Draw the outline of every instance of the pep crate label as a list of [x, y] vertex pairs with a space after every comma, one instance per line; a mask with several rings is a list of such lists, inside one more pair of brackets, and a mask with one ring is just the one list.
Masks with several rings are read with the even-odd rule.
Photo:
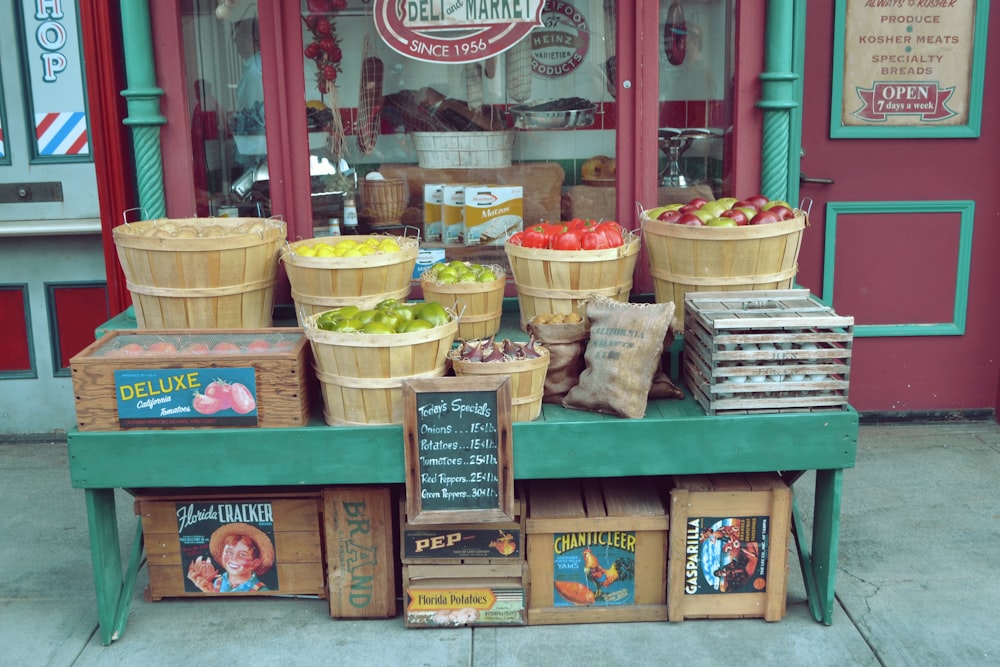
[[555, 534], [553, 539], [554, 561], [553, 583], [555, 590], [554, 607], [566, 607], [635, 604], [635, 577], [636, 533], [631, 531], [606, 531], [602, 532], [579, 532]]
[[443, 192], [444, 184], [424, 184], [424, 239], [427, 241], [442, 242], [442, 214]]
[[769, 516], [752, 516], [729, 518], [689, 518], [687, 527], [684, 594], [759, 593], [766, 591], [767, 585], [766, 577], [768, 556]]
[[409, 528], [404, 531], [402, 548], [404, 559], [426, 559], [449, 558], [459, 559], [478, 558], [502, 558], [519, 559], [523, 556], [519, 547], [521, 540], [520, 529], [475, 529], [465, 528], [453, 530], [427, 530], [416, 528]]
[[466, 245], [503, 245], [509, 236], [523, 228], [523, 186], [506, 186], [488, 185], [465, 188], [465, 207], [464, 216], [465, 220], [464, 241]]

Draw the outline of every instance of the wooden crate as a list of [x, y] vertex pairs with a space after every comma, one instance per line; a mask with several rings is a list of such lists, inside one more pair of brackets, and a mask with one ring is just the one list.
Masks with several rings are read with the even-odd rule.
[[[318, 489], [287, 491], [275, 488], [265, 493], [238, 493], [224, 494], [187, 490], [135, 496], [134, 508], [142, 523], [149, 576], [148, 599], [155, 600], [170, 597], [305, 595], [325, 597], [320, 526], [320, 493]], [[255, 579], [245, 586], [250, 590], [227, 590], [236, 584], [229, 579], [234, 573], [227, 571], [222, 553], [228, 537], [243, 535], [257, 543], [260, 560], [254, 568]], [[250, 546], [246, 540], [240, 540], [239, 549]], [[196, 583], [194, 571], [202, 575]]]
[[669, 521], [665, 501], [655, 479], [641, 478], [616, 479], [544, 480], [529, 482], [527, 493], [527, 557], [530, 574], [528, 625], [667, 620], [666, 594], [667, 540]]
[[817, 300], [805, 289], [688, 293], [685, 303], [683, 371], [687, 387], [708, 414], [763, 412], [797, 412], [847, 408], [854, 319], [838, 315]]
[[784, 615], [786, 606], [791, 505], [791, 490], [776, 473], [757, 473], [675, 477], [670, 494], [670, 541], [668, 575], [668, 599], [669, 619], [763, 617], [766, 621], [779, 621]]
[[393, 618], [397, 612], [396, 590], [396, 556], [394, 544], [394, 525], [392, 488], [387, 486], [332, 486], [323, 488], [323, 514], [327, 575], [331, 618]]
[[519, 560], [507, 563], [446, 565], [442, 564], [412, 564], [403, 566], [404, 596], [404, 625], [408, 628], [424, 628], [525, 625], [525, 610], [527, 569], [524, 562]]
[[412, 525], [406, 520], [405, 502], [400, 502], [400, 541], [401, 559], [404, 564], [493, 564], [525, 560], [523, 500], [514, 499], [515, 515], [514, 521], [449, 524], [422, 524]]
[[[74, 387], [77, 427], [80, 431], [117, 430], [128, 428], [161, 429], [229, 427], [293, 427], [308, 424], [317, 382], [311, 368], [311, 347], [300, 328], [268, 328], [251, 330], [122, 330], [109, 332], [70, 360]], [[220, 378], [253, 386], [254, 410], [242, 413], [227, 408], [208, 415], [196, 410], [196, 395], [204, 394], [210, 382]]]

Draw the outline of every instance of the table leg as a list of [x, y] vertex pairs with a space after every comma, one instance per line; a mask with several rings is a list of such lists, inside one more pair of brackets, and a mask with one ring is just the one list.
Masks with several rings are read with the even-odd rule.
[[114, 493], [114, 489], [85, 489], [85, 495], [89, 528], [89, 535], [94, 579], [95, 583], [101, 639], [103, 645], [108, 645], [118, 637], [114, 627], [117, 609], [123, 589], [122, 568]]
[[816, 470], [816, 491], [814, 505], [814, 521], [812, 545], [812, 561], [822, 610], [822, 622], [826, 625], [831, 625], [835, 596], [835, 584], [839, 545], [839, 536], [843, 470]]

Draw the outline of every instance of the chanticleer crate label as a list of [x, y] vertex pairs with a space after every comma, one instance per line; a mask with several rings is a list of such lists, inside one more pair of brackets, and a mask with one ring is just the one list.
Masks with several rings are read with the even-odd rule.
[[635, 604], [635, 584], [634, 580], [636, 545], [636, 535], [634, 531], [606, 531], [602, 532], [585, 532], [559, 533], [554, 535], [554, 607]]
[[766, 591], [766, 577], [768, 554], [769, 516], [751, 516], [730, 518], [690, 518], [687, 525], [685, 564], [685, 594], [757, 593]]
[[279, 590], [274, 533], [274, 517], [272, 503], [265, 501], [249, 501], [212, 503], [196, 502], [178, 502], [176, 506], [182, 568], [186, 592], [225, 593], [249, 593], [275, 591]]

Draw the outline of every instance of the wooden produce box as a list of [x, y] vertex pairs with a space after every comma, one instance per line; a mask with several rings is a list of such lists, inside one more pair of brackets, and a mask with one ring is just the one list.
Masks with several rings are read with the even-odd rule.
[[408, 628], [424, 628], [525, 625], [525, 603], [527, 596], [527, 572], [523, 560], [504, 563], [447, 565], [439, 564], [412, 564], [403, 566], [404, 596], [404, 625]]
[[270, 328], [245, 330], [120, 330], [107, 333], [71, 359], [77, 426], [80, 431], [117, 430], [132, 428], [161, 429], [228, 427], [293, 427], [308, 424], [316, 380], [311, 368], [311, 347], [300, 328]]
[[397, 615], [396, 584], [396, 556], [394, 544], [394, 523], [392, 489], [387, 486], [332, 486], [323, 488], [323, 516], [328, 586], [331, 618], [388, 618]]
[[450, 524], [410, 524], [406, 518], [405, 503], [400, 501], [400, 539], [401, 559], [404, 564], [494, 564], [524, 560], [524, 531], [523, 501], [514, 499], [515, 521]]
[[670, 542], [668, 576], [668, 605], [670, 622], [693, 618], [721, 618], [762, 617], [768, 621], [777, 621], [784, 617], [786, 606], [788, 570], [787, 560], [791, 517], [791, 490], [776, 473], [759, 473], [676, 477], [670, 495]]
[[847, 408], [853, 337], [854, 317], [838, 316], [831, 308], [822, 304], [804, 289], [731, 292], [688, 292], [685, 300], [683, 369], [685, 382], [697, 402], [711, 415], [758, 412], [796, 412]]
[[550, 480], [529, 482], [527, 494], [527, 557], [530, 574], [528, 625], [667, 620], [666, 593], [667, 543], [669, 520], [665, 501], [655, 479], [622, 478], [618, 479]]
[[155, 600], [170, 597], [301, 595], [325, 597], [320, 525], [320, 493], [318, 489], [287, 491], [275, 487], [266, 493], [242, 493], [220, 494], [187, 489], [175, 492], [157, 490], [155, 495], [136, 494], [134, 508], [142, 523], [149, 576], [148, 599]]

